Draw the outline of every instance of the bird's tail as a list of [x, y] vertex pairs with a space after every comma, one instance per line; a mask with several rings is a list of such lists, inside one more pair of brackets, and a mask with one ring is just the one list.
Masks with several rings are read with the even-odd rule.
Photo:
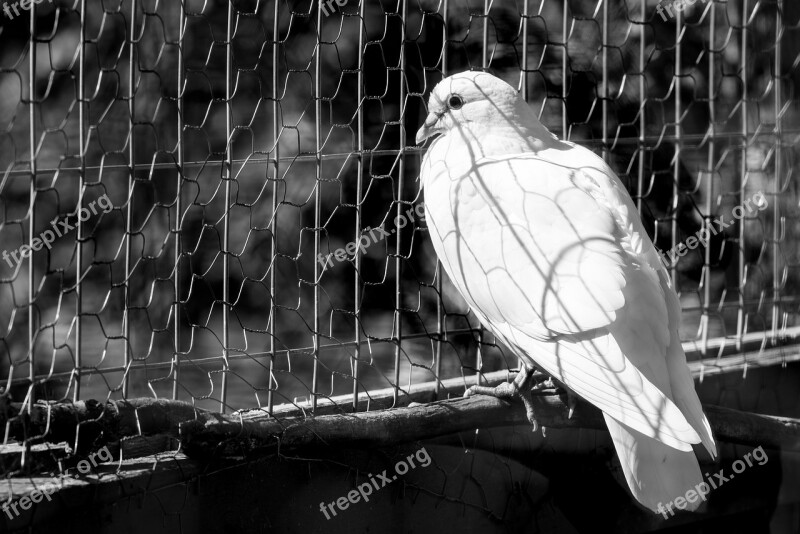
[[[667, 510], [676, 511], [674, 502], [679, 496], [687, 502], [685, 509], [693, 511], [699, 507], [708, 492], [708, 486], [704, 481], [694, 452], [678, 450], [655, 439], [648, 437], [604, 414], [615, 447], [627, 482], [634, 497], [643, 505], [655, 512], [667, 514]], [[698, 495], [691, 503], [686, 496], [690, 489]]]

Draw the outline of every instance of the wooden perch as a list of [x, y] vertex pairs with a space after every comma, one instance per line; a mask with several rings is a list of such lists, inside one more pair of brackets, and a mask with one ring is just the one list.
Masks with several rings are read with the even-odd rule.
[[81, 453], [108, 442], [131, 436], [166, 435], [177, 437], [178, 424], [199, 417], [206, 412], [184, 402], [149, 398], [134, 399], [101, 403], [93, 400], [73, 402], [41, 402], [33, 405], [29, 415], [20, 403], [12, 403], [5, 406], [0, 421], [8, 430], [9, 437], [22, 441], [26, 440], [45, 441], [51, 443], [67, 442]]
[[[371, 412], [277, 419], [263, 412], [240, 415], [215, 415], [181, 424], [180, 434], [184, 450], [190, 455], [209, 456], [239, 456], [261, 448], [283, 447], [292, 448], [313, 445], [343, 445], [384, 446], [402, 442], [426, 439], [476, 428], [494, 427], [528, 423], [522, 405], [512, 405], [491, 397], [475, 397], [441, 401], [422, 405]], [[800, 450], [800, 420], [752, 414], [709, 405], [704, 407], [717, 440], [756, 446]], [[586, 403], [579, 403], [572, 418], [567, 418], [568, 408], [556, 392], [549, 391], [533, 396], [537, 420], [543, 427], [607, 429], [600, 410]]]
[[[353, 413], [337, 413], [307, 417], [298, 409], [291, 411], [282, 408], [272, 415], [260, 410], [230, 414], [210, 413], [183, 402], [148, 398], [109, 402], [41, 403], [34, 405], [29, 416], [19, 405], [5, 406], [5, 421], [11, 438], [57, 443], [65, 442], [78, 447], [78, 453], [133, 436], [147, 436], [180, 438], [182, 448], [190, 455], [210, 457], [241, 456], [261, 449], [292, 448], [315, 445], [344, 445], [379, 446], [426, 439], [473, 429], [528, 423], [521, 405], [512, 405], [485, 395], [397, 408]], [[800, 420], [754, 414], [708, 405], [704, 409], [710, 421], [716, 439], [720, 441], [800, 451]], [[533, 396], [537, 419], [543, 427], [606, 429], [600, 410], [580, 401], [571, 420], [567, 417], [568, 409], [561, 397], [553, 390], [543, 390]]]

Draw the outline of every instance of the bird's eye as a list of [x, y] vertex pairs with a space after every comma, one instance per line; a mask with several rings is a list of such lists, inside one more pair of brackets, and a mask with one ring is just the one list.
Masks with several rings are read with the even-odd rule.
[[458, 95], [451, 95], [448, 100], [448, 107], [453, 110], [457, 110], [462, 108], [464, 104], [464, 101], [462, 97]]

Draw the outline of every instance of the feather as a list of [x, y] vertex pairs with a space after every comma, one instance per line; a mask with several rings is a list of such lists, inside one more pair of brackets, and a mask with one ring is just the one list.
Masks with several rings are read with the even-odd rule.
[[[714, 439], [693, 385], [679, 338], [680, 306], [665, 269], [642, 224], [632, 200], [614, 172], [594, 153], [574, 144], [560, 141], [546, 130], [513, 88], [487, 73], [464, 73], [445, 79], [432, 93], [428, 118], [418, 135], [418, 140], [437, 134], [421, 166], [421, 184], [425, 192], [426, 217], [433, 246], [449, 277], [481, 322], [521, 357], [550, 374], [603, 411], [631, 492], [640, 503], [656, 511], [659, 503], [668, 503], [702, 481], [692, 444], [702, 443], [713, 457], [716, 453]], [[454, 94], [462, 99], [462, 106], [448, 108]]]

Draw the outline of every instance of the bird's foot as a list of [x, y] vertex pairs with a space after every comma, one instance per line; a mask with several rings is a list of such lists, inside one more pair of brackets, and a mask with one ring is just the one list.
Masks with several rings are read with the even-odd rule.
[[520, 399], [525, 406], [527, 418], [531, 424], [534, 432], [540, 427], [535, 417], [531, 392], [531, 382], [541, 374], [534, 373], [533, 369], [523, 368], [512, 382], [505, 382], [495, 387], [481, 386], [471, 386], [464, 394], [465, 397], [481, 394], [512, 402]]
[[542, 379], [534, 386], [532, 394], [535, 395], [552, 395], [554, 392], [564, 399], [569, 410], [568, 415], [568, 419], [571, 419], [580, 397], [574, 393], [564, 385], [556, 381], [551, 377], [547, 376], [546, 379]]
[[560, 386], [548, 375], [542, 375], [540, 379], [535, 384], [533, 388], [539, 390], [552, 390], [559, 389]]

